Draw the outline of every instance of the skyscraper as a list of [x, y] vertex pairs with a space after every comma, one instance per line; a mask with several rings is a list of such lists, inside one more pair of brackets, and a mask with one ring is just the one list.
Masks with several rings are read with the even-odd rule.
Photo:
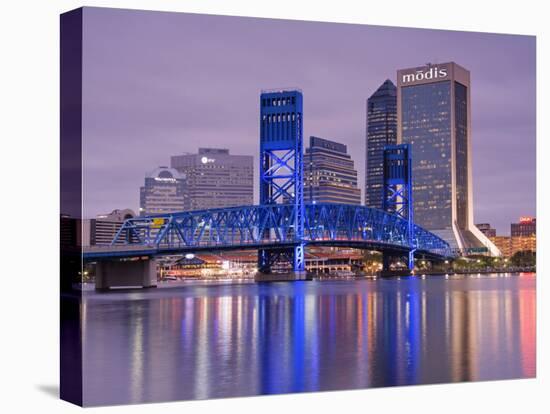
[[498, 248], [474, 225], [473, 215], [471, 155], [470, 72], [454, 62], [445, 63], [398, 70], [397, 75], [398, 143], [411, 143], [413, 164], [412, 171], [415, 222], [445, 239], [453, 248], [466, 249], [487, 247], [492, 254], [499, 254]]
[[186, 189], [186, 177], [174, 169], [166, 167], [159, 167], [146, 176], [144, 186], [140, 188], [140, 215], [159, 214], [189, 210], [188, 197]]
[[395, 85], [388, 78], [371, 96], [367, 101], [366, 152], [365, 195], [365, 205], [374, 208], [382, 208], [383, 194], [383, 150], [386, 145], [395, 145], [397, 142], [397, 93]]
[[354, 167], [354, 162], [349, 154], [347, 154], [347, 146], [337, 142], [313, 136], [311, 136], [309, 146], [306, 150], [305, 157], [305, 180], [304, 197], [306, 202], [327, 203], [361, 204], [361, 192], [357, 185], [357, 171]]
[[199, 148], [198, 154], [185, 154], [171, 157], [171, 167], [187, 176], [187, 189], [189, 196], [189, 209], [194, 210], [228, 207], [253, 204], [253, 157], [246, 155], [231, 155], [228, 149], [206, 148]]

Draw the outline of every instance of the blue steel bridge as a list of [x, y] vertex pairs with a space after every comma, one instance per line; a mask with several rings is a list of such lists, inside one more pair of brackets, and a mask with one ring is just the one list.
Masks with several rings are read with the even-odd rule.
[[406, 255], [409, 269], [413, 269], [415, 255], [431, 260], [443, 260], [448, 254], [450, 245], [436, 235], [416, 225], [413, 219], [411, 149], [409, 145], [388, 146], [384, 151], [384, 202], [380, 209], [344, 204], [308, 204], [304, 200], [303, 145], [303, 97], [300, 90], [263, 90], [260, 102], [259, 205], [182, 212], [133, 218], [125, 221], [110, 246], [90, 248], [84, 251], [84, 260], [99, 262], [95, 285], [101, 288], [128, 283], [132, 279], [145, 287], [157, 283], [153, 260], [145, 260], [146, 263], [119, 259], [181, 254], [190, 252], [257, 249], [259, 275], [270, 275], [275, 267], [285, 264], [291, 271], [287, 280], [305, 279], [305, 251], [308, 246], [336, 246], [375, 250], [383, 253], [383, 269], [388, 272], [392, 260]]
[[155, 256], [179, 254], [190, 252], [256, 249], [269, 249], [274, 251], [291, 248], [301, 244], [308, 246], [340, 246], [382, 251], [397, 255], [407, 255], [413, 248], [416, 254], [427, 258], [440, 259], [448, 255], [449, 245], [439, 237], [414, 224], [414, 238], [409, 239], [409, 222], [398, 215], [363, 206], [340, 204], [305, 204], [304, 229], [303, 237], [299, 237], [295, 229], [296, 207], [291, 204], [274, 204], [201, 210], [133, 218], [126, 220], [116, 235], [111, 246], [97, 247], [84, 253], [85, 258], [89, 260], [116, 257]]

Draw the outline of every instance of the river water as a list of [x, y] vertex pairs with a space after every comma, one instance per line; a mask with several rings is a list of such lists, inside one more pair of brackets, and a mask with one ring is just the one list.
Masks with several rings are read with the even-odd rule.
[[535, 377], [536, 356], [535, 317], [536, 305], [535, 274], [437, 276], [376, 280], [221, 284], [215, 285], [193, 284], [167, 289], [120, 291], [105, 293], [86, 292], [82, 303], [84, 350], [84, 405], [117, 404], [363, 388], [388, 386]]

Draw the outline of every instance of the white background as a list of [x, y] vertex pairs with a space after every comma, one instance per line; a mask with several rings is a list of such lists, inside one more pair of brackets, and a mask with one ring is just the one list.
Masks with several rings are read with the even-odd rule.
[[[3, 412], [76, 412], [76, 407], [58, 400], [59, 14], [84, 4], [76, 1], [4, 1], [0, 10], [0, 406]], [[549, 83], [546, 76], [550, 76], [548, 15], [544, 2], [531, 0], [489, 2], [462, 0], [458, 2], [430, 1], [331, 1], [326, 4], [312, 0], [245, 1], [245, 0], [196, 1], [85, 1], [84, 5], [537, 35], [538, 326], [537, 380], [517, 380], [114, 407], [100, 409], [117, 412], [337, 412], [343, 409], [363, 412], [481, 413], [519, 413], [548, 412], [550, 404], [549, 367], [548, 367], [548, 220], [543, 208], [547, 204]]]

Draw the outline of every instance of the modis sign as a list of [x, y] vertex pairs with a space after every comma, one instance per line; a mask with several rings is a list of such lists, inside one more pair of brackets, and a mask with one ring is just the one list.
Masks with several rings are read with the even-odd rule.
[[402, 74], [402, 78], [401, 80], [403, 84], [419, 81], [426, 80], [439, 79], [447, 77], [448, 73], [448, 69], [445, 67], [431, 66], [426, 69], [421, 69], [417, 70], [413, 73]]

